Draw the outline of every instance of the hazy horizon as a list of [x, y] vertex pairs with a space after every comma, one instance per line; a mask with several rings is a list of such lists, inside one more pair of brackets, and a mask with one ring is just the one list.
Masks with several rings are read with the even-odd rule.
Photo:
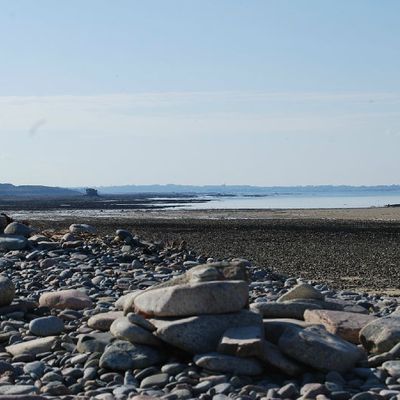
[[296, 2], [288, 0], [212, 1], [159, 0], [114, 2], [103, 0], [56, 2], [50, 1], [4, 0], [0, 19], [0, 48], [3, 61], [0, 67], [0, 181], [16, 184], [36, 184], [65, 187], [138, 185], [175, 183], [184, 185], [241, 184], [258, 186], [359, 185], [400, 184], [400, 158], [397, 153], [400, 146], [400, 26], [398, 22], [400, 2], [364, 0], [325, 2], [315, 0]]

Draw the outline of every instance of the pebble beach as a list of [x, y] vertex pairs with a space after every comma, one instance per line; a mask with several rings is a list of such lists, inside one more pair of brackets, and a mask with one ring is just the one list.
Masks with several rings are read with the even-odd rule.
[[394, 296], [334, 287], [320, 280], [282, 273], [245, 257], [213, 255], [199, 252], [185, 240], [169, 238], [149, 240], [149, 231], [138, 225], [136, 231], [129, 227], [75, 222], [66, 226], [66, 220], [28, 223], [4, 221], [4, 232], [0, 237], [0, 327], [0, 399], [43, 399], [48, 398], [112, 400], [117, 399], [243, 399], [400, 399], [400, 316], [398, 299]]

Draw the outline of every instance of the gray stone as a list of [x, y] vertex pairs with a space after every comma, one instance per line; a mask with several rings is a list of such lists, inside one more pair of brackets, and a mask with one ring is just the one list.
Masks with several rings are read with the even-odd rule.
[[226, 354], [239, 356], [242, 357], [258, 356], [263, 349], [264, 335], [263, 325], [256, 325], [230, 328], [225, 331], [218, 346], [218, 352]]
[[252, 358], [244, 358], [212, 352], [195, 356], [194, 359], [195, 364], [203, 368], [213, 371], [225, 373], [230, 373], [240, 375], [246, 375], [250, 376], [262, 374], [263, 370], [261, 363], [257, 360]]
[[319, 291], [309, 284], [304, 283], [300, 283], [281, 296], [276, 302], [281, 302], [299, 299], [305, 299], [303, 300], [311, 299], [320, 300], [324, 300], [324, 295]]
[[287, 318], [273, 318], [271, 319], [263, 319], [263, 324], [265, 332], [265, 338], [272, 343], [277, 344], [280, 337], [287, 328], [294, 328], [292, 327], [304, 328], [308, 327], [315, 326], [315, 324], [308, 323], [304, 321], [295, 319]]
[[15, 287], [12, 281], [8, 277], [0, 275], [0, 306], [6, 306], [11, 304], [14, 298], [15, 294]]
[[77, 344], [77, 348], [78, 352], [83, 353], [103, 352], [107, 345], [110, 344], [114, 337], [108, 332], [103, 332], [99, 333], [84, 334], [80, 335]]
[[159, 363], [163, 360], [161, 353], [157, 350], [151, 347], [144, 345], [135, 345], [125, 341], [121, 341], [117, 340], [107, 347], [100, 359], [99, 365], [102, 368], [119, 371], [124, 371], [138, 368], [142, 369]]
[[[30, 395], [37, 394], [39, 389], [32, 385], [25, 385], [21, 384], [9, 385], [5, 384], [7, 385], [0, 385], [0, 395], [16, 396], [17, 395]], [[28, 400], [29, 400], [29, 397], [22, 397]]]
[[168, 383], [169, 379], [169, 375], [165, 373], [159, 373], [161, 374], [152, 375], [147, 377], [143, 379], [140, 385], [140, 388], [165, 387], [164, 386]]
[[156, 336], [165, 342], [193, 354], [199, 354], [211, 352], [216, 350], [220, 339], [226, 330], [232, 327], [236, 327], [262, 324], [261, 315], [244, 310], [238, 313], [210, 315], [202, 315], [198, 316], [172, 320], [152, 319], [151, 322], [157, 327]]
[[80, 290], [74, 289], [67, 289], [69, 290], [64, 290], [52, 292], [46, 292], [41, 295], [39, 299], [39, 305], [43, 307], [55, 308], [60, 309], [67, 309], [80, 310], [86, 308], [91, 308], [93, 305], [92, 301], [88, 295], [84, 292]]
[[22, 250], [28, 247], [29, 243], [27, 239], [26, 238], [21, 236], [7, 235], [0, 235], [0, 251], [5, 251]]
[[262, 351], [258, 354], [258, 358], [265, 363], [265, 364], [273, 369], [278, 369], [284, 373], [290, 376], [296, 376], [301, 375], [304, 371], [304, 366], [303, 366], [294, 360], [285, 356], [276, 345], [266, 341], [264, 341]]
[[32, 233], [34, 230], [28, 226], [24, 224], [17, 222], [10, 222], [4, 230], [4, 234], [11, 235], [13, 235], [25, 237], [29, 237]]
[[34, 361], [24, 365], [23, 370], [26, 373], [35, 377], [36, 379], [42, 377], [44, 373], [46, 366], [43, 362], [39, 361]]
[[132, 233], [124, 229], [120, 229], [116, 230], [116, 236], [121, 240], [132, 239], [133, 237]]
[[35, 340], [26, 341], [11, 345], [6, 347], [6, 351], [14, 356], [17, 356], [21, 354], [30, 354], [35, 355], [40, 353], [44, 353], [50, 351], [57, 342], [57, 337], [43, 337], [45, 338], [33, 339]]
[[204, 314], [215, 314], [233, 312], [237, 312], [244, 308], [248, 300], [248, 284], [244, 281], [210, 281], [212, 282], [191, 283], [150, 290], [145, 291], [134, 298], [134, 305], [137, 310], [145, 315], [163, 317], [169, 317], [190, 316]]
[[37, 336], [54, 336], [60, 334], [64, 329], [64, 325], [63, 321], [59, 318], [54, 316], [48, 316], [46, 317], [36, 318], [30, 322], [29, 327], [30, 332]]
[[75, 234], [96, 234], [96, 228], [90, 225], [86, 224], [71, 224], [69, 228], [70, 233]]
[[141, 290], [136, 290], [132, 292], [122, 296], [116, 300], [115, 304], [115, 308], [118, 310], [124, 310], [126, 314], [133, 310], [130, 308], [132, 308], [133, 302], [135, 297], [144, 292]]
[[260, 313], [264, 318], [291, 318], [299, 320], [303, 320], [304, 312], [308, 309], [322, 309], [322, 306], [319, 304], [313, 303], [309, 301], [288, 301], [286, 302], [258, 302], [250, 304], [250, 308], [252, 311]]
[[392, 361], [387, 361], [382, 364], [382, 368], [387, 371], [389, 375], [397, 379], [400, 378], [400, 360], [390, 360]]
[[158, 285], [155, 287], [157, 288], [173, 286], [189, 283], [195, 283], [225, 280], [240, 280], [247, 281], [248, 277], [246, 268], [247, 264], [243, 261], [231, 262], [221, 261], [223, 262], [216, 262], [198, 265], [190, 269], [183, 274], [168, 281]]
[[96, 314], [89, 318], [88, 322], [88, 326], [93, 329], [103, 331], [107, 331], [109, 330], [112, 323], [117, 319], [124, 316], [122, 311], [110, 311], [108, 312]]
[[140, 315], [132, 313], [129, 313], [127, 316], [128, 321], [133, 324], [137, 325], [151, 332], [155, 331], [156, 329], [156, 327], [149, 321]]
[[364, 357], [363, 352], [356, 346], [342, 339], [327, 332], [324, 329], [313, 327], [303, 329], [297, 328], [286, 329], [279, 340], [278, 346], [282, 352], [298, 361], [317, 369], [327, 371], [334, 370], [340, 372], [345, 372], [354, 367], [355, 364]]
[[360, 332], [360, 341], [366, 350], [374, 354], [378, 354], [386, 352], [392, 349], [396, 344], [400, 342], [400, 317], [394, 317], [390, 316], [377, 319], [366, 325]]
[[115, 338], [127, 340], [132, 343], [140, 344], [144, 344], [152, 346], [161, 346], [161, 341], [150, 332], [147, 330], [137, 325], [131, 323], [127, 318], [123, 317], [115, 320], [112, 324], [110, 328], [110, 332]]

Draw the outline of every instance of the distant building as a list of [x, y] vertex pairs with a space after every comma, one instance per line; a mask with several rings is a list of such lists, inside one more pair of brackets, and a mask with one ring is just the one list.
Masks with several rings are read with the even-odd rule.
[[95, 189], [91, 188], [87, 188], [85, 190], [86, 192], [86, 196], [91, 197], [97, 197], [98, 195], [98, 191]]

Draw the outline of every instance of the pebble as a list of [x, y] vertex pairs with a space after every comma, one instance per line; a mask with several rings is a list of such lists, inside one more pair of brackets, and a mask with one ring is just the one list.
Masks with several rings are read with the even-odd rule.
[[31, 321], [29, 325], [29, 331], [33, 334], [37, 336], [52, 336], [60, 334], [64, 329], [64, 325], [63, 321], [59, 318], [54, 316], [49, 316], [47, 317], [43, 317], [37, 318]]
[[13, 300], [15, 295], [15, 286], [11, 279], [5, 276], [0, 276], [0, 307], [2, 306], [6, 306], [12, 303]]

